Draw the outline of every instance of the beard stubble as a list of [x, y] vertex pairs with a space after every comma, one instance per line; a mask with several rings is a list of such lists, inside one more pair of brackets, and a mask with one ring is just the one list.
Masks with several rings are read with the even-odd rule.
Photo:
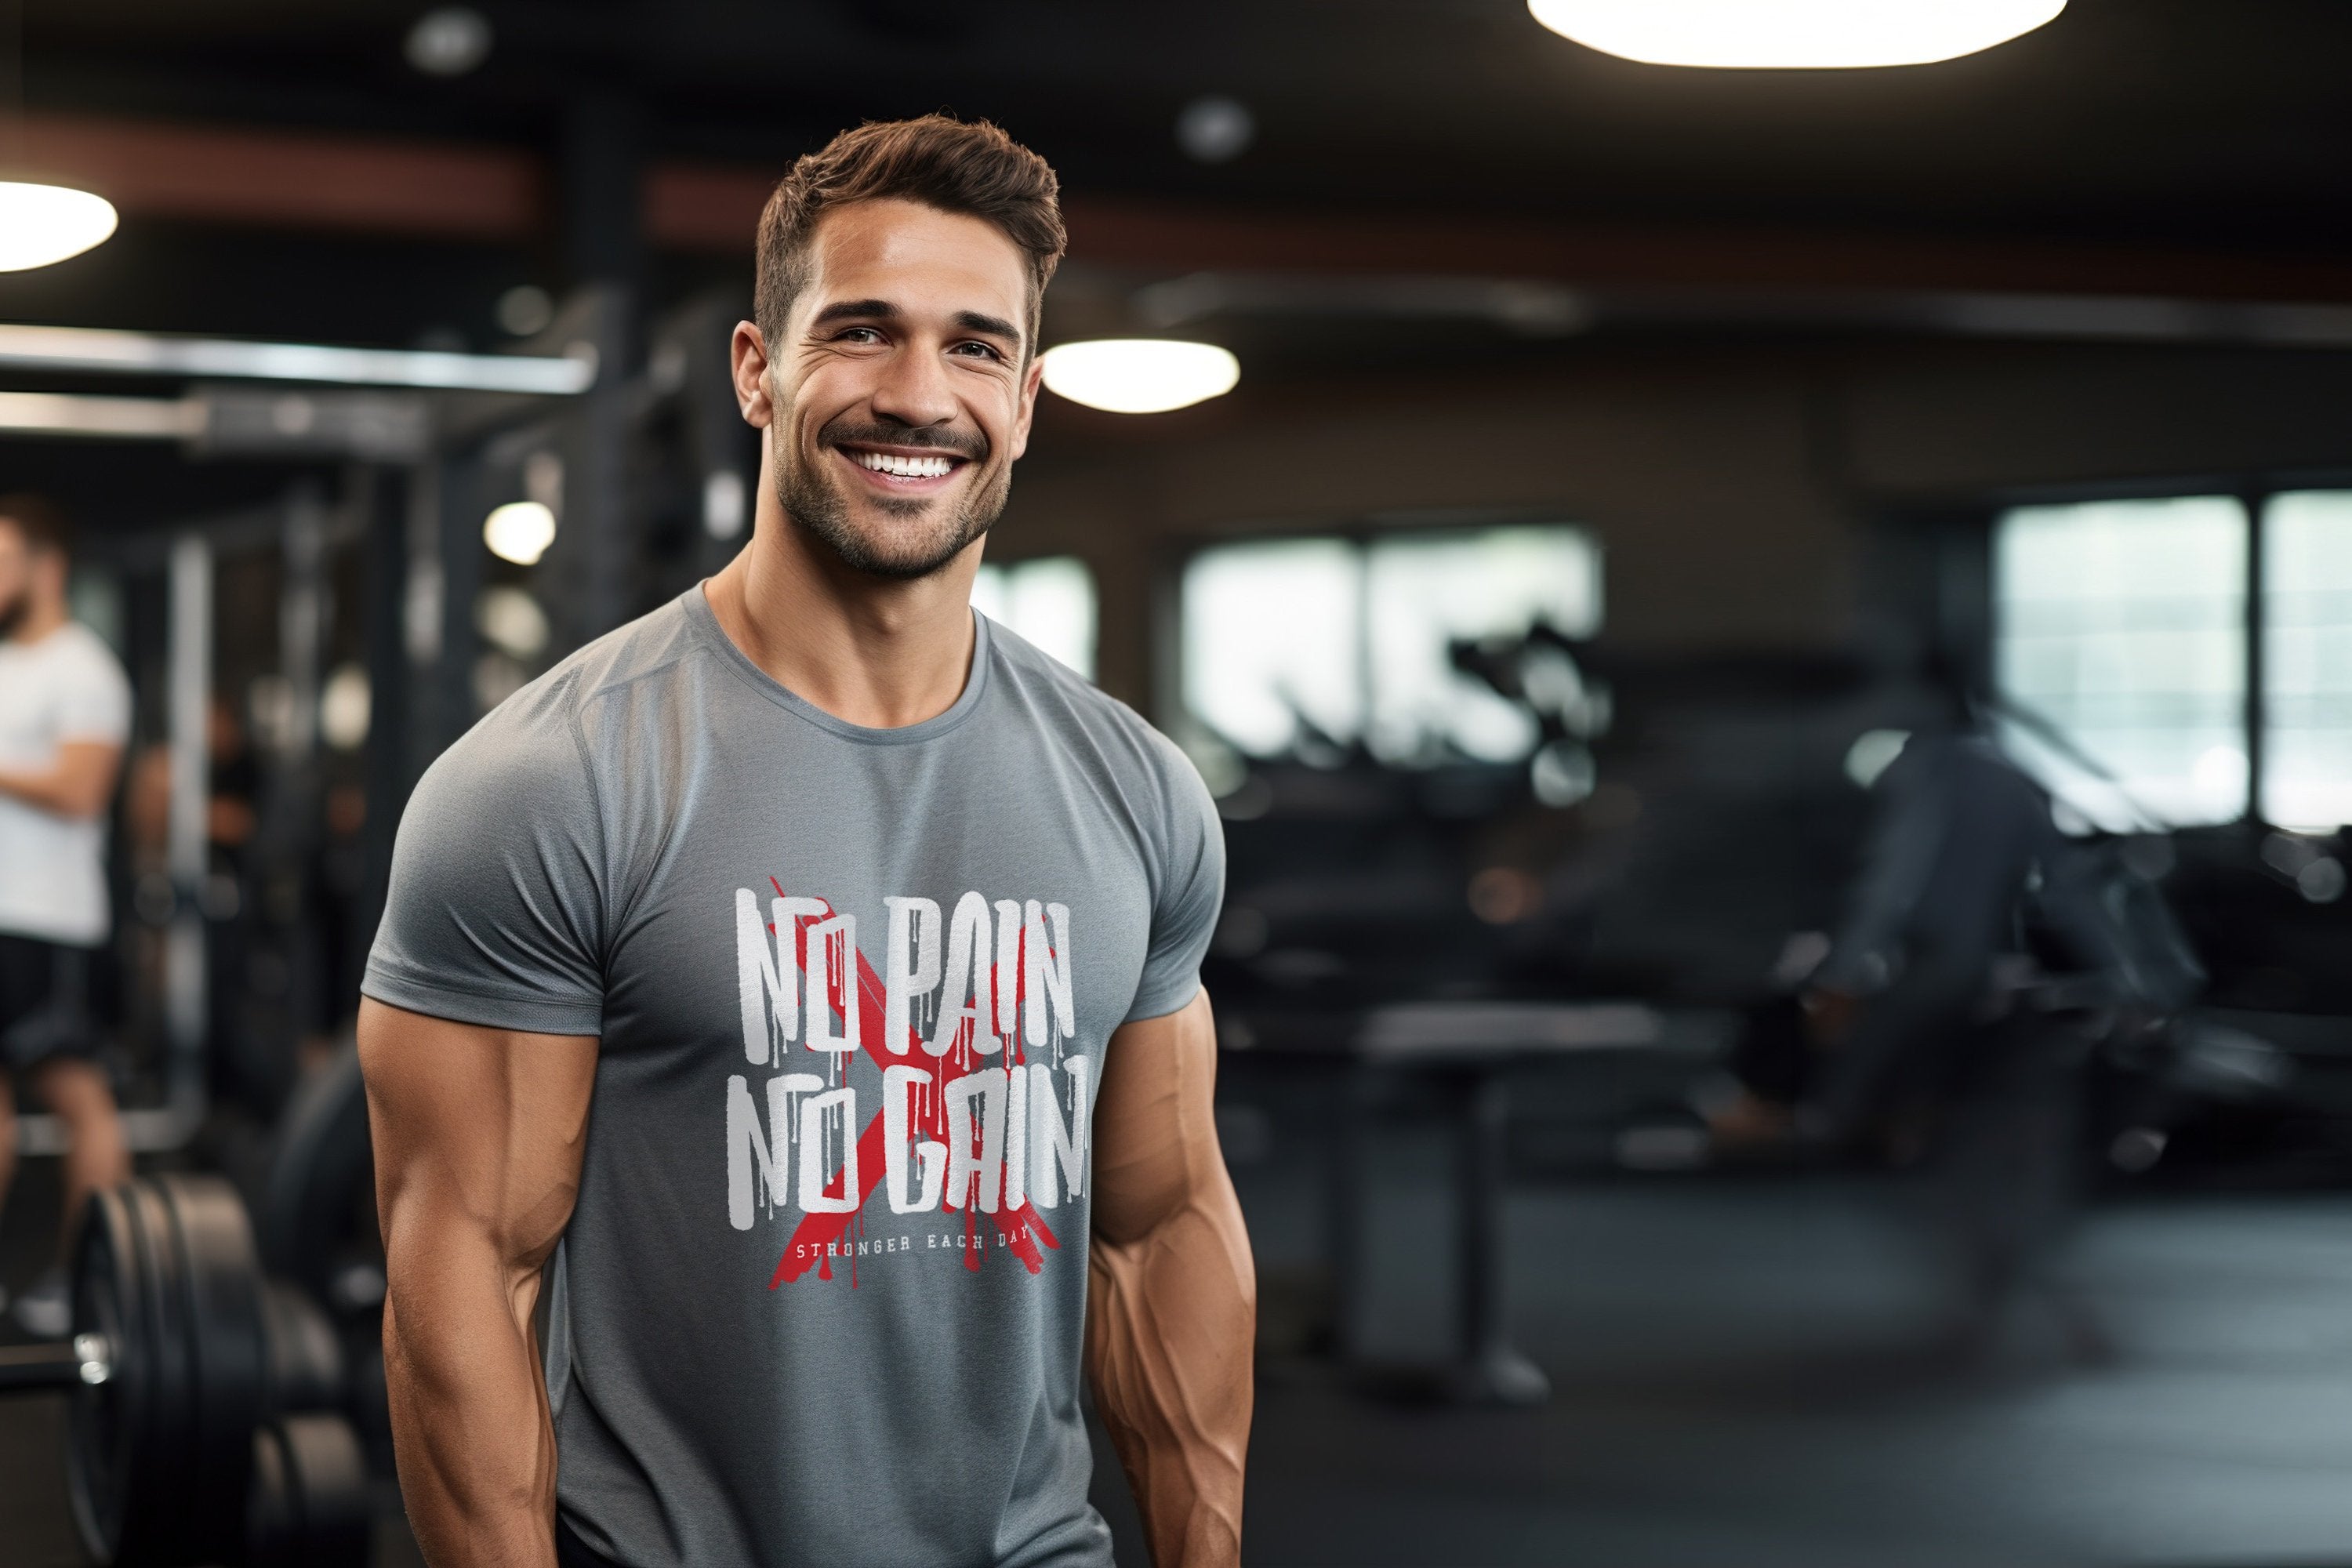
[[[945, 437], [925, 430], [900, 430], [836, 420], [818, 433], [816, 462], [806, 464], [777, 426], [770, 427], [776, 458], [776, 493], [785, 518], [856, 572], [891, 580], [912, 581], [936, 573], [991, 529], [1009, 498], [1010, 465], [988, 467], [989, 448], [983, 437]], [[842, 483], [826, 472], [824, 454], [842, 442], [860, 440], [898, 446], [925, 446], [965, 459], [979, 470], [955, 503], [944, 506], [940, 498], [877, 496], [869, 504], [885, 518], [915, 521], [935, 513], [936, 519], [906, 541], [887, 541], [858, 526]]]

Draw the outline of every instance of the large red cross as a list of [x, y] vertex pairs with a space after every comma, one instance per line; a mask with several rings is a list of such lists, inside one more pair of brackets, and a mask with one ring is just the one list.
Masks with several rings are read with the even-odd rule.
[[[820, 1277], [831, 1278], [825, 1246], [837, 1241], [861, 1215], [886, 1170], [885, 1117], [878, 1110], [860, 1136], [856, 1148], [860, 1191], [856, 1210], [805, 1213], [794, 1230], [770, 1281], [770, 1289], [805, 1274], [812, 1266], [824, 1265]], [[1017, 1208], [1002, 1207], [988, 1216], [1005, 1239], [1003, 1243], [1034, 1276], [1042, 1270], [1043, 1254], [1038, 1242], [1058, 1250], [1057, 1239], [1025, 1199]], [[880, 1068], [900, 1064], [886, 1051], [883, 1030], [887, 997], [879, 977], [862, 952], [856, 953], [860, 1001], [858, 1048]], [[968, 1200], [964, 1209], [966, 1228], [965, 1268], [977, 1271], [985, 1247], [975, 1244], [975, 1207]], [[929, 1096], [930, 1109], [923, 1120], [927, 1130], [942, 1142], [948, 1137], [944, 1091]], [[806, 927], [831, 916], [798, 917], [791, 947], [796, 963], [802, 962]], [[1004, 1046], [1008, 1066], [1024, 1060], [1017, 1037], [1008, 1037]], [[1015, 965], [1016, 1015], [1025, 991], [1024, 963]], [[847, 1163], [826, 1181], [827, 1187], [843, 1181]], [[779, 898], [785, 896], [779, 882], [770, 878]], [[855, 1255], [852, 1251], [851, 1282], [856, 1285]], [[910, 1026], [908, 1045], [916, 1039]]]

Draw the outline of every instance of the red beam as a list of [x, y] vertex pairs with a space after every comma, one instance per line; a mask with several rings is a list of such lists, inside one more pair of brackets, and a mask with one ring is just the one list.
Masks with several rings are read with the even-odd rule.
[[[2352, 257], [2267, 255], [2040, 242], [1788, 230], [1543, 224], [1435, 214], [1334, 214], [1188, 206], [1076, 195], [1066, 203], [1073, 260], [1164, 274], [1212, 268], [1334, 274], [1422, 274], [1549, 279], [1589, 287], [1921, 290], [2314, 302], [2352, 301]], [[211, 222], [521, 243], [542, 234], [551, 215], [548, 176], [538, 158], [519, 149], [43, 116], [26, 124], [26, 163], [100, 190], [128, 211]], [[658, 247], [749, 257], [758, 216], [781, 170], [666, 162], [648, 170], [643, 193], [647, 236]]]
[[541, 232], [549, 213], [544, 174], [539, 160], [522, 150], [259, 130], [239, 130], [44, 115], [27, 118], [21, 142], [26, 168], [94, 189], [129, 214], [148, 214], [209, 223], [387, 234], [492, 242], [527, 240]]
[[[2352, 258], [2260, 256], [2106, 246], [1766, 229], [1726, 230], [1594, 224], [1539, 224], [1435, 214], [1322, 215], [1191, 206], [1078, 195], [1064, 204], [1073, 260], [1166, 274], [1211, 269], [1343, 274], [1466, 276], [1553, 280], [1589, 287], [1920, 290], [2319, 302], [2352, 300]], [[655, 243], [673, 249], [748, 254], [758, 216], [778, 172], [671, 163], [655, 168], [647, 183], [648, 231]]]

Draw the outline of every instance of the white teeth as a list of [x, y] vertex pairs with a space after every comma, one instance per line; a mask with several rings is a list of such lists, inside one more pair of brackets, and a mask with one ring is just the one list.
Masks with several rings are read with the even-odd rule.
[[858, 463], [871, 470], [900, 478], [922, 478], [943, 477], [952, 469], [952, 461], [947, 457], [914, 457], [867, 452], [851, 454]]

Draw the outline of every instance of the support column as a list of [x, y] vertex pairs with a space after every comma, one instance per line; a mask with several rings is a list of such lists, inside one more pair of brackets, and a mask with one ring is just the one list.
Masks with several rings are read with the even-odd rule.
[[638, 318], [644, 279], [642, 114], [634, 98], [616, 84], [601, 83], [576, 92], [567, 110], [562, 159], [566, 257], [577, 285], [595, 295], [583, 338], [594, 350], [598, 370], [596, 384], [574, 404], [565, 464], [562, 550], [568, 558], [569, 620], [565, 632], [575, 646], [601, 636], [636, 614], [638, 524], [633, 506], [631, 451], [636, 425], [632, 387], [639, 349]]
[[351, 502], [359, 514], [362, 533], [362, 612], [370, 689], [370, 713], [365, 758], [365, 875], [352, 935], [362, 963], [381, 916], [386, 894], [394, 835], [411, 787], [412, 680], [408, 642], [409, 551], [403, 480], [400, 471], [364, 466], [353, 470]]
[[170, 805], [168, 814], [167, 864], [174, 895], [172, 919], [164, 938], [163, 984], [166, 1027], [176, 1079], [186, 1063], [196, 1062], [199, 1080], [206, 1031], [206, 944], [202, 891], [209, 870], [209, 710], [212, 685], [214, 630], [214, 565], [211, 546], [202, 534], [192, 531], [173, 542], [168, 565], [170, 600], [168, 697]]

